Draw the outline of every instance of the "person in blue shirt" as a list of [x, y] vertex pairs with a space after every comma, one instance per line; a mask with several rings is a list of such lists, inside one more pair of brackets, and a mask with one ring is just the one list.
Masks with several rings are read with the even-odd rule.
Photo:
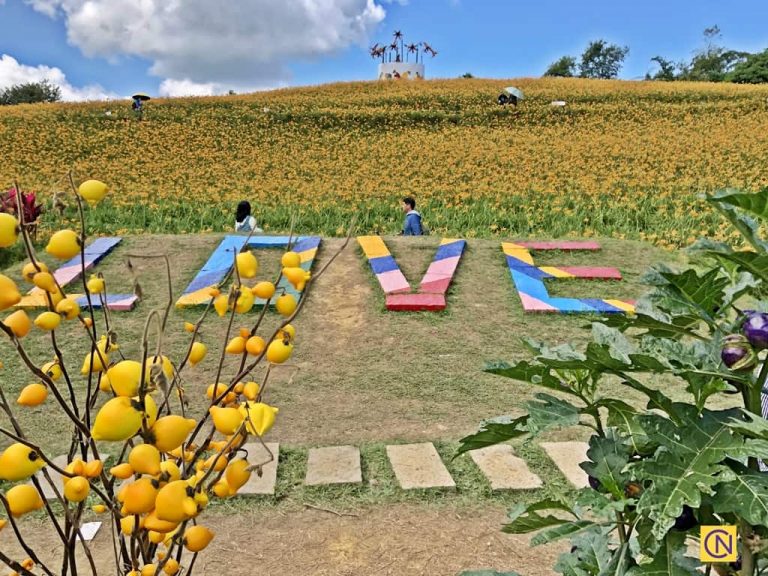
[[402, 199], [402, 208], [405, 215], [405, 221], [403, 230], [400, 235], [409, 236], [418, 236], [423, 234], [423, 231], [420, 213], [415, 210], [415, 200], [409, 196]]

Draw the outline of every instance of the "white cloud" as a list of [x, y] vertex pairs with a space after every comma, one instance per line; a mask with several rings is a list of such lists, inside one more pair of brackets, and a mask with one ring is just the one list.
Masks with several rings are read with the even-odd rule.
[[375, 0], [228, 0], [221, 2], [206, 0], [25, 0], [35, 9], [50, 16], [64, 18], [70, 43], [78, 47], [88, 56], [114, 57], [128, 54], [151, 60], [151, 74], [170, 80], [165, 89], [170, 92], [185, 86], [197, 90], [216, 90], [216, 86], [239, 87], [263, 87], [282, 83], [289, 78], [287, 63], [292, 60], [326, 56], [354, 44], [365, 45], [369, 35], [385, 17], [385, 8]]
[[116, 94], [105, 91], [100, 85], [89, 85], [81, 87], [72, 86], [67, 79], [63, 71], [56, 67], [49, 67], [44, 65], [32, 66], [22, 64], [10, 55], [4, 54], [0, 56], [0, 89], [23, 83], [36, 82], [47, 80], [61, 89], [62, 99], [67, 101], [100, 100], [115, 98], [120, 98]]

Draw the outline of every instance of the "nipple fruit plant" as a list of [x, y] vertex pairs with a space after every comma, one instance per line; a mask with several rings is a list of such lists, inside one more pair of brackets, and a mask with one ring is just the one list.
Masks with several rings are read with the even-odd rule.
[[[0, 549], [0, 562], [17, 574], [77, 575], [85, 567], [92, 575], [98, 572], [91, 546], [82, 536], [82, 524], [90, 511], [102, 515], [111, 529], [114, 564], [105, 573], [127, 576], [193, 574], [197, 557], [215, 538], [215, 532], [205, 525], [205, 508], [213, 501], [232, 497], [274, 457], [261, 439], [278, 422], [278, 408], [267, 403], [268, 377], [273, 366], [290, 360], [297, 332], [292, 322], [297, 318], [316, 279], [320, 277], [347, 244], [351, 236], [317, 273], [289, 279], [304, 296], [277, 309], [282, 319], [277, 329], [268, 332], [263, 325], [271, 300], [284, 297], [274, 282], [263, 280], [252, 288], [245, 280], [257, 277], [257, 257], [245, 250], [233, 256], [233, 283], [226, 289], [224, 282], [212, 291], [213, 300], [195, 323], [177, 323], [189, 336], [185, 355], [173, 359], [164, 349], [167, 331], [174, 325], [170, 262], [166, 256], [129, 255], [129, 259], [157, 258], [165, 262], [168, 285], [168, 305], [148, 312], [140, 342], [140, 353], [126, 358], [118, 343], [119, 326], [105, 305], [109, 279], [100, 274], [82, 277], [76, 290], [86, 295], [84, 306], [68, 294], [35, 253], [24, 209], [9, 217], [0, 218], [0, 251], [21, 242], [29, 259], [22, 267], [22, 278], [44, 295], [46, 306], [31, 319], [25, 310], [12, 310], [21, 300], [22, 289], [10, 278], [0, 274], [0, 334], [15, 351], [21, 368], [36, 378], [15, 400], [0, 386], [0, 530], [10, 530], [26, 557], [17, 557], [7, 549]], [[197, 418], [189, 417], [183, 384], [201, 379], [190, 367], [206, 361], [207, 349], [199, 329], [208, 322], [226, 322], [225, 342], [239, 337], [244, 346], [226, 348], [218, 359], [215, 382], [205, 382], [207, 409]], [[71, 174], [69, 178], [80, 217], [80, 230], [59, 230], [52, 235], [45, 250], [59, 261], [77, 257], [84, 267], [87, 238], [83, 210], [100, 202], [109, 192], [107, 184], [90, 179], [77, 186]], [[61, 412], [71, 424], [72, 438], [65, 464], [56, 465], [49, 447], [36, 441], [34, 431], [23, 428], [17, 414], [33, 407], [46, 413]], [[29, 528], [18, 520], [39, 510], [43, 514], [62, 546], [34, 545], [24, 536]], [[65, 357], [57, 341], [57, 332], [67, 324], [76, 326], [81, 335], [82, 357]], [[50, 343], [50, 359], [40, 366], [32, 360], [24, 339], [33, 337]], [[269, 456], [257, 460], [242, 448], [248, 440], [261, 443]], [[224, 360], [228, 351], [240, 358], [234, 374], [224, 376]], [[254, 291], [269, 298], [260, 314], [248, 315], [255, 303]], [[39, 475], [53, 487], [57, 508], [46, 500]], [[254, 381], [254, 368], [269, 364], [261, 381]], [[105, 452], [120, 454], [107, 467]], [[298, 256], [289, 250], [287, 260], [295, 261]], [[233, 339], [236, 323], [244, 325]], [[62, 480], [51, 482], [54, 470]]]

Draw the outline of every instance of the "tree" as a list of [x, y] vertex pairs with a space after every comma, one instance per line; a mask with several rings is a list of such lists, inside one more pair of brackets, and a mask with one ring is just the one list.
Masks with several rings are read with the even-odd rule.
[[597, 40], [590, 43], [582, 54], [579, 68], [581, 78], [611, 79], [616, 77], [623, 64], [623, 62], [629, 52], [629, 48], [625, 46], [623, 47], [613, 44], [609, 44], [603, 40]]
[[736, 64], [732, 72], [728, 75], [728, 80], [738, 83], [768, 83], [768, 48], [764, 52], [748, 55], [745, 60]]
[[470, 79], [474, 78], [474, 75], [468, 72], [466, 73], [465, 73], [459, 78], [466, 79]]
[[750, 53], [726, 49], [717, 42], [722, 36], [719, 26], [715, 25], [703, 31], [705, 46], [695, 54], [690, 64], [681, 74], [681, 78], [686, 80], [716, 82], [724, 81], [728, 73], [738, 64], [745, 61]]
[[656, 62], [659, 66], [659, 70], [652, 76], [647, 72], [645, 79], [648, 80], [672, 81], [676, 79], [675, 69], [676, 67], [674, 63], [660, 56], [656, 56], [651, 59], [652, 62]]
[[61, 91], [59, 87], [51, 83], [47, 79], [39, 82], [34, 82], [19, 84], [11, 86], [0, 92], [0, 105], [8, 105], [29, 103], [50, 102], [56, 102], [61, 100]]
[[576, 68], [576, 58], [569, 56], [563, 56], [548, 67], [543, 76], [562, 77], [571, 77], [575, 76]]

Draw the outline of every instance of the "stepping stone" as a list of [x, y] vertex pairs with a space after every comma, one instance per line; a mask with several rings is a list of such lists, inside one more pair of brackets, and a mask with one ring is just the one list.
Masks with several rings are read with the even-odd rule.
[[406, 445], [391, 445], [386, 447], [387, 454], [398, 481], [402, 489], [436, 488], [455, 488], [455, 482], [446, 468], [432, 443], [421, 443]]
[[488, 479], [493, 490], [516, 489], [534, 489], [542, 486], [542, 481], [538, 476], [530, 471], [525, 461], [515, 455], [511, 446], [507, 444], [500, 444], [468, 452], [470, 456]]
[[335, 446], [310, 449], [308, 458], [306, 478], [304, 483], [309, 486], [317, 485], [356, 483], [362, 483], [362, 478], [359, 448], [352, 446]]
[[584, 442], [556, 442], [554, 443], [540, 443], [541, 446], [571, 484], [578, 488], [588, 487], [588, 475], [578, 465], [588, 460], [587, 454], [588, 444]]
[[[40, 483], [43, 497], [47, 500], [58, 500], [52, 486], [46, 479], [41, 470], [35, 476]], [[46, 465], [46, 469], [51, 479], [59, 493], [63, 495], [63, 488], [62, 475]], [[66, 467], [68, 462], [67, 455], [61, 455], [52, 459], [52, 462], [57, 466], [62, 469]], [[31, 481], [27, 482], [32, 485]]]
[[[270, 462], [262, 467], [262, 475], [260, 478], [254, 470], [249, 480], [238, 492], [238, 495], [273, 495], [275, 492], [275, 488], [277, 473], [277, 467], [279, 456], [279, 443], [265, 443], [274, 456], [274, 460]], [[243, 445], [248, 454], [248, 461], [251, 465], [258, 464], [267, 460], [269, 455], [260, 443], [251, 443]]]

